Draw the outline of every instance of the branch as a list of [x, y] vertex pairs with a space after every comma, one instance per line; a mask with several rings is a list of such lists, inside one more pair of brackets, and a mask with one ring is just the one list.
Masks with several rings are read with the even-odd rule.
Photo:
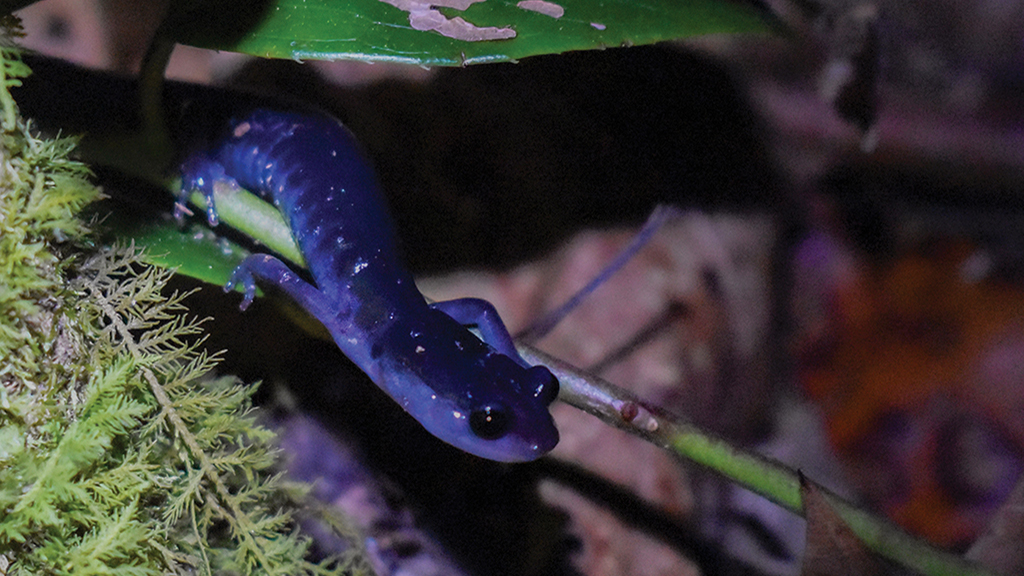
[[[559, 399], [598, 418], [608, 424], [639, 437], [672, 453], [681, 460], [688, 460], [711, 469], [739, 485], [798, 515], [805, 516], [798, 472], [774, 460], [733, 446], [724, 440], [656, 407], [648, 405], [626, 390], [527, 345], [518, 344], [517, 348], [522, 357], [532, 364], [544, 364], [560, 379]], [[822, 495], [864, 543], [875, 552], [901, 565], [930, 576], [991, 576], [990, 572], [960, 557], [938, 549], [920, 539], [910, 535], [888, 521], [869, 513], [821, 487]]]

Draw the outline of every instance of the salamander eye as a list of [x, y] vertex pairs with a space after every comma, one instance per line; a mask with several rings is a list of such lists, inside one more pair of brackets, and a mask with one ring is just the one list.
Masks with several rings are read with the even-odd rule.
[[557, 398], [559, 391], [559, 383], [557, 379], [546, 367], [537, 365], [529, 369], [531, 376], [537, 383], [534, 389], [534, 396], [542, 401], [546, 406], [551, 404]]
[[511, 424], [511, 416], [505, 408], [499, 405], [488, 405], [481, 409], [472, 411], [469, 417], [469, 423], [471, 431], [478, 437], [485, 440], [495, 440], [504, 436], [509, 429]]

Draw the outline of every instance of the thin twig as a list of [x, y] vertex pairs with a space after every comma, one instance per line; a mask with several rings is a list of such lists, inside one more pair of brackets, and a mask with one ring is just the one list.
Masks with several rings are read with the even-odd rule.
[[558, 323], [579, 306], [582, 301], [630, 261], [669, 220], [682, 216], [683, 212], [669, 205], [658, 205], [639, 232], [633, 238], [601, 272], [567, 301], [555, 309], [541, 316], [541, 318], [515, 335], [515, 339], [527, 343], [533, 343], [550, 333]]

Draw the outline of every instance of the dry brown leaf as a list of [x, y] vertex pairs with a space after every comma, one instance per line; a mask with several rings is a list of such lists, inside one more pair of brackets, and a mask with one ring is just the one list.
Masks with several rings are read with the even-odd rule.
[[861, 541], [832, 508], [815, 484], [801, 474], [801, 496], [804, 504], [807, 536], [801, 576], [881, 576], [884, 572], [881, 562]]

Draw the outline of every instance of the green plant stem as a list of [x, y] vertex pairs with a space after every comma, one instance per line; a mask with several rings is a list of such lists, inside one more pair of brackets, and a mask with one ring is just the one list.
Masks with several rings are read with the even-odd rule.
[[[279, 210], [250, 192], [223, 182], [217, 182], [215, 186], [215, 200], [218, 216], [221, 222], [260, 242], [292, 264], [305, 268], [306, 264], [303, 256], [295, 242], [288, 225]], [[205, 197], [200, 192], [193, 192], [188, 201], [205, 213], [208, 207]], [[180, 184], [175, 182], [172, 189], [180, 189]]]
[[173, 146], [165, 118], [163, 94], [165, 81], [164, 74], [174, 49], [175, 44], [166, 33], [164, 24], [166, 16], [157, 30], [144, 58], [140, 72], [139, 89], [139, 102], [146, 157], [152, 160], [154, 168], [162, 168], [163, 160], [173, 157]]

